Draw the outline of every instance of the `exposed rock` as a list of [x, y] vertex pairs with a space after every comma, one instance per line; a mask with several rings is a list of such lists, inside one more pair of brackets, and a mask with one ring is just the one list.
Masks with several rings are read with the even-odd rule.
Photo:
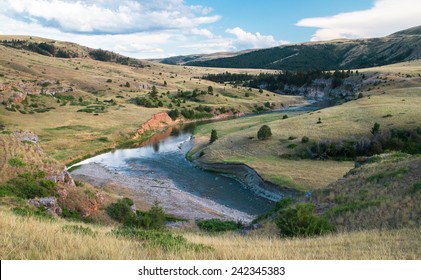
[[48, 211], [50, 213], [54, 215], [60, 215], [62, 212], [62, 210], [60, 206], [58, 206], [57, 199], [54, 197], [43, 197], [45, 198], [40, 198], [30, 199], [26, 202], [30, 205], [32, 205], [36, 207], [45, 207]]
[[29, 141], [35, 144], [38, 144], [39, 142], [39, 137], [35, 133], [28, 131], [15, 131], [13, 134], [18, 140], [22, 142], [25, 141]]
[[172, 120], [170, 116], [165, 112], [162, 112], [155, 114], [146, 122], [142, 124], [133, 137], [134, 140], [147, 131], [151, 130], [155, 130], [164, 128], [168, 126], [176, 123], [176, 122]]
[[278, 186], [272, 183], [266, 181], [253, 169], [245, 164], [225, 163], [205, 163], [198, 161], [194, 161], [198, 166], [206, 170], [218, 172], [233, 176], [233, 177], [241, 182], [250, 189], [257, 194], [268, 199], [273, 201], [277, 201], [281, 199], [286, 196], [295, 196], [298, 192], [294, 190], [283, 186]]
[[25, 99], [27, 95], [27, 93], [23, 92], [15, 92], [11, 98], [11, 102], [14, 104], [20, 104], [24, 99], [25, 101]]
[[55, 182], [56, 183], [60, 183], [66, 186], [73, 187], [75, 187], [75, 183], [69, 172], [68, 172], [66, 167], [64, 167], [64, 170], [57, 174], [54, 174], [50, 175], [48, 179], [49, 179]]

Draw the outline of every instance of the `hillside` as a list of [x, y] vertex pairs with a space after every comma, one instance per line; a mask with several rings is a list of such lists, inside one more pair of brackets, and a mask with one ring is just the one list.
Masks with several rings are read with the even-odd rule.
[[315, 192], [308, 201], [317, 204], [319, 209], [338, 229], [347, 231], [363, 229], [386, 228], [398, 228], [416, 226], [421, 225], [421, 209], [418, 202], [421, 197], [421, 157], [395, 153], [376, 156], [370, 159], [368, 163], [352, 170], [341, 180], [328, 186], [322, 191]]
[[[252, 93], [248, 89], [228, 87], [196, 78], [208, 73], [222, 73], [226, 69], [205, 69], [201, 68], [172, 66], [130, 59], [128, 65], [122, 62], [125, 58], [116, 54], [99, 50], [95, 51], [105, 55], [106, 61], [92, 59], [94, 50], [74, 44], [33, 37], [22, 37], [0, 36], [0, 55], [0, 122], [3, 130], [12, 131], [19, 129], [32, 131], [40, 137], [43, 149], [54, 158], [65, 163], [96, 152], [122, 145], [133, 145], [132, 138], [140, 125], [159, 112], [177, 110], [181, 121], [197, 118], [221, 117], [231, 114], [252, 112], [255, 107], [269, 102], [277, 106], [303, 103], [301, 98], [279, 96], [268, 92], [261, 94]], [[71, 58], [56, 57], [59, 50], [73, 54]], [[260, 73], [260, 70], [249, 70], [250, 73]]]
[[162, 59], [157, 59], [157, 62], [158, 61], [165, 64], [176, 65], [183, 65], [187, 63], [198, 62], [222, 58], [226, 58], [236, 56], [250, 52], [255, 50], [242, 50], [244, 51], [234, 52], [222, 52], [207, 54], [198, 54], [179, 56], [170, 57]]
[[381, 38], [346, 40], [335, 40], [331, 41], [297, 44], [282, 46], [254, 51], [226, 58], [213, 59], [202, 61], [194, 61], [186, 63], [186, 65], [194, 66], [211, 67], [277, 69], [282, 70], [319, 70], [354, 69], [371, 67], [390, 64], [417, 59], [421, 58], [421, 36], [420, 27], [415, 27]]
[[[265, 179], [276, 184], [306, 190], [321, 188], [339, 179], [352, 168], [354, 164], [353, 160], [341, 161], [330, 158], [323, 160], [315, 160], [308, 156], [308, 148], [318, 141], [356, 141], [370, 137], [370, 131], [376, 122], [380, 124], [382, 130], [399, 129], [417, 129], [420, 125], [421, 115], [419, 109], [421, 98], [420, 86], [421, 60], [411, 62], [360, 70], [365, 76], [360, 98], [335, 106], [312, 112], [286, 112], [282, 114], [271, 114], [227, 121], [220, 124], [207, 124], [196, 129], [196, 147], [191, 154], [197, 155], [202, 154], [199, 160], [205, 163], [244, 163], [253, 168]], [[264, 141], [257, 140], [257, 132], [262, 125], [267, 125], [271, 128], [272, 137]], [[218, 131], [219, 139], [211, 145], [206, 144], [212, 128]], [[303, 137], [307, 137], [309, 142], [303, 142]]]

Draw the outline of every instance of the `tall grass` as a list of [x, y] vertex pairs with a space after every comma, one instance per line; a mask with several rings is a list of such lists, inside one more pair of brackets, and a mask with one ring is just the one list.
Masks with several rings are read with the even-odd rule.
[[[244, 236], [236, 234], [212, 235], [197, 233], [180, 233], [191, 244], [204, 244], [210, 250], [196, 250], [195, 246], [181, 250], [167, 250], [161, 246], [152, 246], [150, 242], [136, 238], [116, 237], [112, 232], [112, 227], [89, 226], [57, 220], [52, 221], [42, 220], [32, 217], [22, 217], [14, 215], [8, 210], [0, 209], [0, 259], [132, 259], [300, 259], [421, 259], [421, 228], [384, 231], [379, 230], [334, 234], [321, 237], [301, 239], [283, 239], [256, 235], [250, 236]], [[75, 229], [83, 228], [83, 232], [79, 230], [66, 230], [70, 228]]]

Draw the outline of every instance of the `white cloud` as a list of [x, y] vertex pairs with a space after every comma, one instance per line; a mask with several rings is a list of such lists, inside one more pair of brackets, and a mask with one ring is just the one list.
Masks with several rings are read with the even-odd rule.
[[213, 14], [213, 8], [196, 5], [187, 5], [184, 0], [75, 0], [0, 0], [0, 34], [37, 36], [57, 40], [69, 41], [93, 48], [100, 48], [117, 52], [128, 56], [140, 58], [157, 58], [169, 56], [175, 53], [182, 55], [196, 53], [208, 53], [226, 51], [235, 51], [250, 48], [260, 48], [276, 46], [286, 42], [277, 41], [273, 36], [249, 33], [238, 27], [226, 30], [227, 34], [217, 36], [212, 32], [213, 24], [221, 19], [220, 15]]
[[116, 1], [103, 1], [99, 0], [83, 1], [55, 0], [5, 0], [6, 4], [2, 8], [4, 12], [25, 21], [35, 21], [46, 27], [53, 27], [58, 29], [63, 32], [71, 32], [99, 34], [115, 34], [139, 32], [155, 30], [178, 29], [195, 28], [202, 24], [207, 24], [215, 22], [221, 18], [218, 15], [210, 16], [205, 15], [211, 11], [209, 8], [200, 6], [188, 6], [181, 0], [152, 0], [136, 1], [132, 0]]
[[279, 41], [275, 40], [273, 36], [269, 35], [262, 35], [258, 32], [255, 34], [245, 31], [239, 27], [234, 27], [236, 28], [226, 30], [227, 33], [234, 35], [236, 39], [232, 41], [232, 45], [237, 49], [263, 48], [272, 47], [280, 45], [290, 43], [285, 41]]
[[299, 21], [296, 25], [304, 27], [312, 27], [319, 28], [310, 40], [314, 41], [327, 40], [339, 38], [364, 38], [385, 36], [398, 31], [415, 26], [421, 25], [421, 1], [417, 0], [376, 0], [372, 8], [364, 10], [346, 13], [341, 13], [333, 16], [327, 17], [306, 18]]

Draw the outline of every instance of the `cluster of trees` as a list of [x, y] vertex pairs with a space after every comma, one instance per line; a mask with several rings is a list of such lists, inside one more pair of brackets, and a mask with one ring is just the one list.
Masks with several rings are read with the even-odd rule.
[[100, 49], [94, 49], [89, 52], [89, 56], [93, 59], [106, 62], [113, 62], [124, 65], [140, 66], [138, 61], [129, 58], [115, 53], [113, 52], [107, 51]]
[[246, 87], [259, 88], [263, 88], [272, 91], [284, 90], [285, 86], [295, 86], [300, 87], [306, 85], [311, 85], [312, 82], [317, 79], [331, 79], [331, 87], [336, 88], [342, 85], [343, 80], [354, 74], [354, 72], [349, 70], [347, 71], [342, 70], [342, 71], [337, 70], [333, 72], [329, 71], [314, 70], [312, 71], [281, 71], [277, 74], [267, 73], [260, 73], [259, 75], [241, 74], [230, 73], [228, 72], [217, 74], [209, 74], [202, 77], [204, 79], [220, 83], [230, 83]]
[[257, 75], [245, 74], [241, 74], [231, 73], [227, 71], [225, 73], [211, 74], [206, 75], [201, 78], [218, 83], [224, 84], [225, 83], [230, 83], [240, 85], [244, 84], [246, 81], [250, 81], [254, 79]]
[[26, 50], [37, 53], [42, 55], [63, 58], [69, 58], [78, 57], [78, 54], [70, 51], [64, 50], [60, 48], [57, 48], [52, 44], [44, 42], [38, 43], [25, 41], [25, 40], [4, 40], [0, 42], [0, 44], [9, 47]]
[[386, 151], [399, 151], [411, 154], [417, 154], [421, 153], [421, 128], [409, 130], [399, 129], [393, 129], [386, 131], [381, 131], [379, 123], [376, 123], [371, 130], [372, 134], [371, 138], [362, 138], [358, 140], [342, 140], [340, 141], [324, 140], [317, 141], [313, 143], [307, 149], [307, 153], [311, 158], [324, 159], [335, 158], [350, 159], [354, 159], [358, 156], [370, 156], [383, 153]]

